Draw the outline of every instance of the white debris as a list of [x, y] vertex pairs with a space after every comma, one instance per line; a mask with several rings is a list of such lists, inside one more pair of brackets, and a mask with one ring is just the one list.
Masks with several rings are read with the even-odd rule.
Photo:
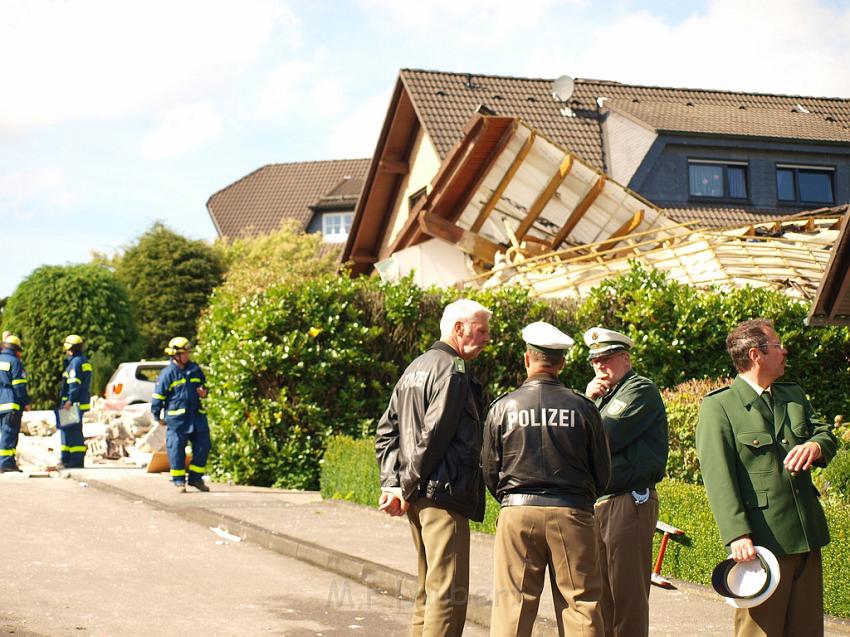
[[228, 541], [235, 542], [240, 542], [242, 538], [238, 536], [231, 534], [224, 530], [220, 528], [216, 527], [209, 527], [210, 530], [220, 537]]

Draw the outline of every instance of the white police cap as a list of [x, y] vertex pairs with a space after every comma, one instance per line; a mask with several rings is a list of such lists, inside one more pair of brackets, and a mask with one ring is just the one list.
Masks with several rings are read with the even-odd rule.
[[569, 349], [574, 343], [573, 339], [554, 326], [545, 322], [539, 321], [527, 325], [522, 331], [522, 337], [529, 347], [544, 353], [562, 354], [564, 350]]
[[627, 336], [619, 332], [599, 327], [595, 327], [586, 331], [584, 335], [584, 342], [590, 348], [589, 360], [606, 355], [614, 353], [621, 350], [629, 350], [633, 345], [633, 341]]
[[712, 585], [717, 592], [726, 599], [727, 604], [736, 608], [748, 608], [756, 606], [767, 600], [775, 591], [780, 581], [780, 569], [778, 561], [774, 554], [765, 547], [755, 546], [757, 560], [745, 562], [735, 562], [731, 556], [716, 566], [712, 574]]

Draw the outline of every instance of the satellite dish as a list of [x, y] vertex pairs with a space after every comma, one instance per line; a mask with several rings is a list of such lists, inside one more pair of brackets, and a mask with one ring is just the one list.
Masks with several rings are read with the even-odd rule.
[[561, 102], [565, 102], [569, 100], [573, 94], [574, 88], [574, 79], [567, 75], [562, 75], [552, 82], [552, 90], [553, 96]]

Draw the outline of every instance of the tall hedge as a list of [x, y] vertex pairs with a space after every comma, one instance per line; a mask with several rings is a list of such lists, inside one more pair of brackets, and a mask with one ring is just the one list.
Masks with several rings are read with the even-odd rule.
[[32, 272], [17, 288], [8, 301], [3, 316], [3, 326], [23, 339], [24, 348], [23, 359], [29, 378], [28, 386], [34, 408], [47, 408], [56, 406], [63, 368], [62, 344], [66, 335], [73, 333], [81, 335], [86, 340], [86, 352], [94, 366], [92, 393], [101, 393], [109, 375], [121, 361], [137, 358], [140, 352], [139, 337], [126, 290], [113, 273], [102, 265], [84, 264], [63, 266], [43, 266]]
[[126, 287], [135, 311], [139, 331], [142, 337], [144, 357], [161, 358], [165, 347], [172, 337], [181, 336], [194, 340], [199, 316], [208, 303], [211, 292], [223, 280], [224, 266], [220, 253], [203, 241], [189, 239], [173, 231], [161, 223], [156, 223], [112, 261], [116, 274]]

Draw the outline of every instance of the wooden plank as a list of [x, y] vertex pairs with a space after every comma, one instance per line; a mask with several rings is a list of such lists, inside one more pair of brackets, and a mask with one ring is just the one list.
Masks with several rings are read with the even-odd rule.
[[501, 250], [500, 246], [475, 233], [468, 231], [445, 219], [424, 210], [419, 214], [419, 223], [422, 230], [429, 235], [457, 245], [461, 250], [486, 263], [491, 265], [495, 263], [495, 254]]
[[600, 175], [597, 180], [573, 211], [567, 221], [550, 244], [553, 250], [557, 250], [558, 248], [569, 235], [602, 191], [604, 187], [606, 179], [605, 175]]
[[408, 173], [409, 169], [408, 163], [404, 161], [389, 159], [381, 159], [379, 163], [379, 170], [386, 173], [405, 175]]
[[553, 196], [557, 189], [563, 182], [570, 172], [573, 165], [573, 155], [567, 155], [551, 178], [548, 184], [535, 200], [529, 209], [528, 213], [521, 223], [516, 232], [517, 239], [521, 241], [532, 225], [540, 215]]
[[499, 201], [534, 144], [537, 134], [535, 130], [532, 130], [520, 149], [489, 199], [482, 208], [477, 217], [471, 226], [470, 230], [477, 233], [495, 208]]
[[599, 246], [597, 251], [604, 252], [611, 249], [621, 241], [624, 236], [633, 234], [644, 219], [645, 211], [642, 209], [637, 212], [625, 223], [610, 236], [611, 240]]

